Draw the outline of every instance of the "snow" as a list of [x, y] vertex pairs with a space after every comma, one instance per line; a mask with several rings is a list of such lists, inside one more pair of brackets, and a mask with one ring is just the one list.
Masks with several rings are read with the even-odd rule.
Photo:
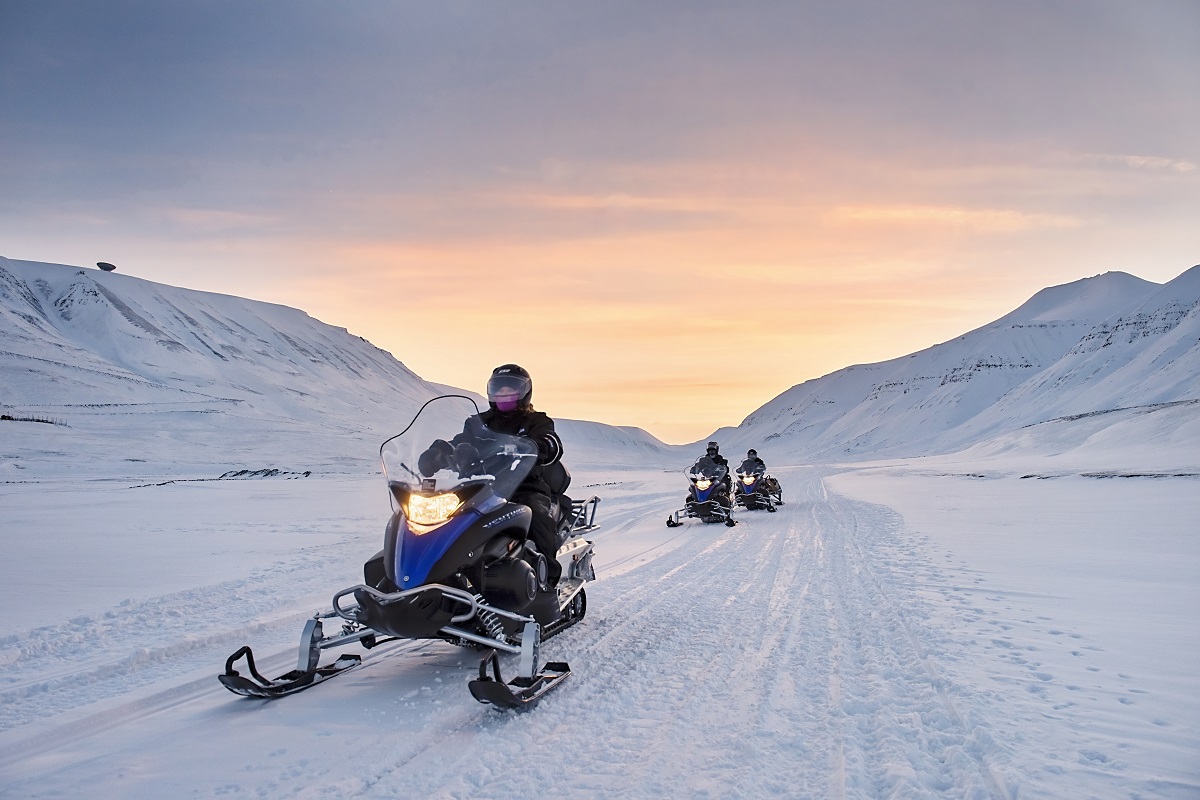
[[969, 657], [939, 660], [946, 679], [955, 686], [989, 687], [992, 700], [1002, 701], [1006, 719], [992, 719], [989, 736], [1010, 745], [1004, 756], [1021, 784], [1044, 796], [1195, 796], [1200, 710], [1200, 635], [1195, 624], [1195, 610], [1200, 607], [1200, 550], [1194, 537], [1200, 502], [1195, 481], [1074, 477], [1051, 481], [1003, 477], [916, 474], [905, 468], [895, 471], [858, 471], [831, 479], [831, 486], [853, 497], [884, 503], [903, 518], [904, 533], [939, 555], [940, 560], [915, 566], [922, 591], [937, 594], [938, 627], [952, 631]]
[[[1042, 296], [1028, 311], [1053, 322], [1066, 307], [1078, 318], [1022, 339], [1006, 321], [955, 351], [1008, 353], [1021, 340], [1063, 377], [1026, 396], [1028, 416], [992, 411], [999, 427], [938, 450], [892, 426], [888, 446], [854, 446], [857, 421], [825, 451], [790, 433], [756, 443], [763, 432], [809, 422], [811, 386], [790, 406], [780, 397], [722, 438], [723, 452], [752, 440], [785, 491], [779, 513], [738, 511], [739, 525], [663, 524], [684, 498], [686, 469], [699, 448], [668, 448], [642, 431], [565, 420], [561, 426], [576, 497], [601, 496], [587, 619], [544, 644], [543, 658], [570, 662], [572, 677], [528, 713], [503, 713], [475, 703], [465, 686], [478, 667], [475, 653], [436, 642], [401, 642], [364, 652], [365, 666], [313, 689], [275, 702], [234, 697], [215, 681], [229, 653], [251, 643], [265, 674], [291, 670], [302, 622], [361, 577], [361, 564], [379, 548], [390, 502], [377, 460], [379, 440], [403, 426], [414, 407], [439, 391], [359, 339], [290, 310], [127, 279], [91, 297], [106, 309], [61, 336], [78, 269], [7, 261], [0, 394], [6, 414], [60, 417], [67, 425], [0, 421], [0, 604], [0, 797], [520, 798], [555, 795], [588, 797], [1191, 798], [1200, 796], [1200, 541], [1200, 397], [1166, 365], [1191, 358], [1180, 334], [1197, 310], [1158, 316], [1148, 309], [1186, 308], [1186, 293], [1117, 277]], [[196, 303], [220, 310], [228, 330], [254, 331], [269, 353], [187, 383], [198, 352], [154, 344], [159, 339], [217, 341], [217, 325], [200, 323]], [[1134, 364], [1140, 381], [1127, 395], [1089, 392], [1062, 360], [1091, 334], [1154, 319], [1109, 348], [1111, 375]], [[899, 374], [897, 364], [848, 368], [866, 398]], [[273, 326], [305, 351], [326, 353], [280, 382], [280, 359], [299, 358]], [[918, 422], [920, 405], [886, 401], [873, 411]], [[1060, 414], [1055, 385], [1095, 403]], [[91, 348], [95, 330], [126, 330], [121, 346]], [[981, 414], [1001, 400], [967, 392]], [[285, 385], [300, 390], [281, 400], [266, 389]], [[281, 471], [230, 479], [239, 469]], [[1159, 369], [1136, 366], [1152, 352]]]
[[[235, 698], [215, 682], [225, 657], [243, 643], [254, 643], [264, 670], [290, 670], [302, 619], [358, 577], [359, 564], [377, 548], [388, 503], [381, 481], [340, 478], [176, 484], [144, 488], [62, 487], [38, 504], [21, 485], [0, 487], [22, 530], [38, 527], [46, 540], [3, 563], [4, 632], [0, 763], [5, 797], [265, 796], [270, 797], [524, 797], [550, 790], [587, 796], [1191, 797], [1200, 787], [1195, 754], [1200, 743], [1200, 647], [1194, 622], [1200, 553], [1193, 536], [1200, 505], [1196, 479], [982, 478], [932, 474], [919, 461], [847, 470], [798, 466], [778, 470], [788, 501], [777, 514], [745, 511], [737, 528], [693, 523], [673, 531], [662, 523], [683, 494], [681, 475], [651, 468], [575, 477], [603, 497], [588, 618], [546, 644], [545, 658], [569, 660], [575, 674], [533, 712], [507, 715], [477, 705], [465, 688], [476, 667], [472, 653], [441, 644], [413, 643], [369, 653], [366, 667], [299, 695], [272, 702]], [[70, 577], [67, 592], [47, 591], [46, 568]], [[129, 558], [99, 558], [97, 536]], [[78, 525], [79, 511], [99, 504], [95, 525]]]

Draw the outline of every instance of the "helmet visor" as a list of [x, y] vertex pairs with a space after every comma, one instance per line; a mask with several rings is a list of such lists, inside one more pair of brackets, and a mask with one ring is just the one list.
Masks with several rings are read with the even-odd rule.
[[495, 404], [500, 411], [511, 411], [520, 405], [531, 389], [531, 381], [523, 376], [513, 375], [494, 375], [489, 380], [487, 386], [487, 394], [489, 402]]

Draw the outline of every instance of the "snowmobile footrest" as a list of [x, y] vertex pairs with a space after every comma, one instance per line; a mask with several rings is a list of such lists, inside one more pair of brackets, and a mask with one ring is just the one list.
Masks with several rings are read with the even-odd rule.
[[[297, 692], [361, 665], [361, 656], [354, 654], [343, 654], [332, 664], [309, 671], [293, 670], [273, 680], [266, 679], [256, 669], [251, 649], [247, 646], [234, 653], [227, 661], [225, 673], [218, 676], [219, 681], [231, 692], [244, 696], [270, 699]], [[249, 673], [254, 681], [240, 674], [232, 665], [245, 655]]]
[[[506, 684], [501, 677], [497, 655], [494, 651], [480, 662], [480, 678], [469, 682], [469, 689], [477, 701], [505, 710], [530, 708], [544, 695], [556, 687], [571, 674], [571, 670], [567, 662], [547, 662], [534, 678], [517, 677]], [[487, 675], [487, 669], [490, 662], [495, 677]]]

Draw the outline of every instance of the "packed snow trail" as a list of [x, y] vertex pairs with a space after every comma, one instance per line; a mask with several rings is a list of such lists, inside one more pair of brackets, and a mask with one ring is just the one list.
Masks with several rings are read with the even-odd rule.
[[[79, 662], [75, 643], [55, 657], [55, 641], [66, 624], [23, 634], [23, 668], [42, 658], [50, 676], [44, 686], [27, 675], [0, 690], [9, 728], [0, 732], [0, 797], [27, 798], [119, 798], [186, 795], [231, 798], [523, 798], [542, 795], [733, 798], [959, 798], [1011, 800], [1024, 796], [1188, 798], [1199, 786], [1179, 764], [1194, 737], [1184, 720], [1155, 719], [1156, 734], [1137, 733], [1157, 758], [1176, 759], [1174, 770], [1121, 762], [1133, 752], [1116, 734], [1086, 729], [1099, 702], [1130, 710], [1107, 687], [1133, 682], [1128, 674], [1089, 671], [1100, 644], [1031, 614], [994, 588], [973, 595], [947, 557], [888, 508], [829, 492], [828, 468], [777, 469], [788, 502], [776, 513], [738, 511], [738, 527], [690, 522], [674, 530], [663, 524], [685, 494], [680, 475], [647, 469], [599, 475], [602, 528], [595, 533], [597, 582], [588, 585], [588, 618], [544, 644], [544, 659], [570, 661], [574, 674], [530, 712], [505, 714], [474, 702], [467, 692], [479, 655], [438, 642], [405, 642], [371, 651], [364, 667], [306, 692], [271, 702], [233, 697], [214, 679], [235, 644], [220, 632], [230, 582], [245, 582], [246, 596], [285, 593], [302, 573], [291, 560], [191, 592], [212, 599], [211, 614], [160, 626], [153, 656], [138, 660], [145, 638], [100, 613], [79, 621], [77, 638], [91, 643], [95, 656]], [[232, 622], [236, 631], [270, 639], [262, 654], [273, 670], [290, 662], [312, 580], [307, 576], [294, 600], [266, 610], [260, 629], [251, 626], [262, 607]], [[323, 543], [320, 554], [353, 565], [374, 551], [378, 533]], [[1065, 682], [1050, 672], [1050, 657], [1071, 662], [1078, 673]], [[1093, 675], [1101, 690], [1082, 690], [1078, 674]], [[106, 680], [104, 663], [120, 663], [120, 680]], [[1070, 653], [1051, 649], [1068, 638]]]
[[[640, 796], [1011, 797], [990, 764], [990, 744], [958, 711], [929, 653], [915, 589], [888, 566], [897, 559], [885, 510], [827, 494], [817, 470], [782, 471], [787, 503], [777, 514], [744, 511], [736, 528], [694, 522], [671, 532], [662, 523], [683, 494], [679, 478], [665, 474], [655, 486], [619, 487], [597, 541], [599, 581], [589, 586], [590, 613], [583, 623], [546, 643], [544, 658], [569, 660], [575, 674], [529, 714], [503, 714], [476, 704], [464, 688], [476, 662], [474, 654], [437, 643], [411, 643], [375, 658], [366, 667], [301, 695], [269, 703], [232, 698], [213, 681], [209, 693], [190, 683], [176, 695], [161, 685], [154, 702], [109, 700], [108, 723], [56, 749], [52, 732], [20, 762], [5, 761], [5, 797], [63, 797], [85, 782], [96, 797], [168, 796], [184, 788], [206, 795], [343, 798], [432, 796], [534, 797], [550, 786], [563, 794]], [[605, 574], [605, 541], [619, 566]]]
[[[448, 753], [434, 752], [395, 768], [413, 794], [469, 795], [484, 786], [495, 796], [531, 796], [549, 782], [562, 792], [586, 794], [597, 786], [635, 785], [644, 796], [845, 797], [928, 796], [1005, 797], [975, 736], [947, 698], [904, 614], [911, 595], [875, 569], [877, 531], [860, 529], [846, 501], [827, 496], [817, 474], [797, 471], [783, 476], [790, 500], [777, 514], [747, 512], [735, 528], [689, 522], [693, 548], [679, 548], [648, 567], [596, 585], [587, 623], [555, 640], [554, 657], [569, 657], [577, 673], [553, 700], [525, 718], [492, 720], [475, 733], [471, 748], [447, 762]], [[555, 763], [553, 752], [568, 753], [572, 765], [564, 776]], [[528, 771], [505, 768], [520, 761]]]

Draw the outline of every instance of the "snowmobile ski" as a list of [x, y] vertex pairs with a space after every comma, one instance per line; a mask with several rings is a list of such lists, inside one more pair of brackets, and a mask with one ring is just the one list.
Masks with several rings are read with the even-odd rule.
[[[270, 699], [292, 694], [310, 687], [362, 665], [361, 657], [356, 654], [343, 654], [332, 664], [307, 670], [293, 670], [273, 680], [266, 679], [256, 669], [251, 648], [245, 645], [227, 659], [225, 673], [217, 676], [221, 683], [233, 693], [245, 696]], [[244, 655], [248, 670], [254, 681], [241, 675], [233, 665]]]
[[[498, 655], [493, 649], [480, 663], [479, 680], [469, 681], [469, 689], [474, 697], [481, 703], [493, 705], [502, 710], [526, 709], [531, 707], [543, 696], [556, 687], [572, 673], [567, 662], [547, 662], [537, 674], [531, 677], [517, 677], [505, 684], [501, 676]], [[490, 663], [493, 675], [487, 675]]]

